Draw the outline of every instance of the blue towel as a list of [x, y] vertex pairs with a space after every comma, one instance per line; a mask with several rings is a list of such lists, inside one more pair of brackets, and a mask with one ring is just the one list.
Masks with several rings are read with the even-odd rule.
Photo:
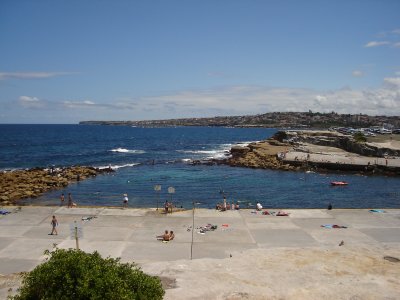
[[385, 211], [384, 210], [376, 209], [373, 209], [369, 210], [370, 212], [379, 213], [385, 213]]
[[10, 211], [4, 210], [0, 210], [0, 214], [2, 215], [6, 215], [12, 213]]

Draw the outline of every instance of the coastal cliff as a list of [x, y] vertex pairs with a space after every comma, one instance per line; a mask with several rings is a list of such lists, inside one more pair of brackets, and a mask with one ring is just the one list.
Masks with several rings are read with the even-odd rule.
[[148, 127], [164, 127], [187, 126], [212, 126], [235, 127], [256, 127], [279, 128], [328, 128], [332, 126], [358, 127], [381, 126], [388, 124], [396, 128], [400, 127], [400, 116], [372, 116], [361, 114], [339, 114], [334, 112], [326, 113], [310, 112], [271, 112], [263, 114], [238, 116], [218, 116], [214, 117], [170, 119], [158, 120], [128, 121], [82, 121], [78, 124], [85, 125], [100, 125], [123, 126]]
[[59, 189], [66, 187], [71, 183], [90, 178], [102, 173], [112, 172], [112, 169], [101, 169], [90, 167], [75, 166], [61, 169], [49, 169], [37, 168], [26, 170], [18, 170], [0, 173], [0, 205], [9, 205], [16, 204], [18, 200], [26, 198], [35, 198], [50, 190]]
[[345, 171], [371, 174], [400, 175], [400, 142], [396, 141], [391, 141], [383, 143], [363, 142], [359, 142], [350, 136], [328, 131], [305, 131], [279, 131], [272, 137], [264, 141], [250, 144], [244, 147], [238, 146], [231, 147], [231, 157], [222, 162], [231, 166], [293, 171], [293, 170], [316, 171]]

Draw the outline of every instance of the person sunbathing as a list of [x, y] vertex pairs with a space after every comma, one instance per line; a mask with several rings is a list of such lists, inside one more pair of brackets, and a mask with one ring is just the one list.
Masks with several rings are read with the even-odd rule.
[[289, 213], [287, 213], [283, 211], [279, 211], [276, 215], [277, 216], [289, 216]]
[[169, 235], [168, 230], [165, 230], [164, 234], [162, 235], [157, 236], [157, 239], [160, 240], [165, 241], [169, 241], [170, 239], [170, 233]]

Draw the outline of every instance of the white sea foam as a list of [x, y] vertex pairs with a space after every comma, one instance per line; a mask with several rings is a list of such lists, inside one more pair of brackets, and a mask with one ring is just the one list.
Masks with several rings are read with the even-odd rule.
[[214, 154], [218, 152], [218, 150], [177, 150], [177, 152], [185, 153], [200, 154]]
[[111, 165], [111, 164], [107, 166], [101, 166], [97, 168], [102, 169], [108, 169], [110, 168], [114, 170], [121, 169], [119, 168], [132, 167], [138, 165], [140, 165], [140, 163], [128, 163], [130, 164], [116, 165]]
[[110, 150], [111, 152], [124, 153], [136, 154], [140, 154], [147, 153], [143, 150], [128, 149], [122, 148], [118, 148]]
[[245, 142], [241, 142], [235, 143], [235, 146], [240, 146], [245, 147], [252, 143], [256, 143], [261, 141], [243, 141]]
[[229, 151], [231, 147], [231, 144], [220, 144], [222, 145], [218, 145], [216, 149], [204, 150], [176, 150], [177, 152], [190, 154], [194, 154], [195, 155], [191, 158], [187, 158], [181, 160], [185, 162], [189, 162], [195, 159], [204, 159], [208, 160], [213, 159], [220, 159], [227, 158], [229, 155]]

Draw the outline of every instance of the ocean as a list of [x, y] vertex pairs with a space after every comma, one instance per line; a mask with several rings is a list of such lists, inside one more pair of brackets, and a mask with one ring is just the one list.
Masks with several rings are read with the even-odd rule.
[[[231, 146], [267, 139], [278, 130], [262, 128], [187, 127], [165, 128], [144, 128], [123, 126], [69, 125], [0, 125], [0, 170], [6, 170], [39, 167], [83, 165], [87, 166], [104, 167], [111, 166], [116, 172], [71, 184], [65, 189], [49, 192], [38, 198], [23, 200], [27, 204], [58, 205], [61, 193], [71, 193], [75, 202], [82, 205], [122, 206], [123, 194], [128, 193], [130, 207], [151, 207], [162, 206], [165, 200], [171, 200], [175, 205], [190, 209], [194, 201], [197, 207], [212, 208], [226, 195], [229, 202], [239, 202], [242, 208], [253, 207], [258, 201], [268, 208], [326, 208], [330, 202], [334, 208], [398, 208], [400, 203], [400, 178], [396, 177], [352, 175], [348, 174], [291, 172], [231, 167], [223, 165], [191, 165], [191, 161], [226, 157]], [[345, 187], [331, 187], [329, 183], [334, 180], [344, 180], [350, 183]], [[168, 187], [174, 187], [175, 193], [168, 193]], [[161, 185], [161, 191], [155, 191], [155, 185]]]

